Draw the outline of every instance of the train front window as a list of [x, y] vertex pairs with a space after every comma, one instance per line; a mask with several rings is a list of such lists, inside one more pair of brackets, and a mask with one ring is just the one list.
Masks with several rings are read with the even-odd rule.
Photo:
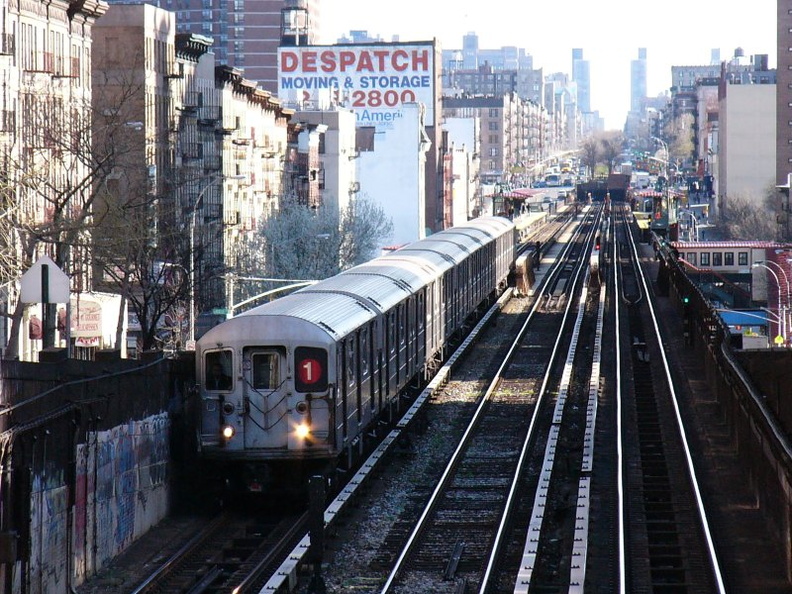
[[232, 354], [231, 350], [222, 350], [209, 352], [205, 354], [204, 365], [204, 385], [207, 390], [223, 391], [232, 389]]
[[277, 353], [256, 353], [251, 357], [252, 369], [252, 387], [257, 390], [274, 390], [280, 385], [279, 370], [279, 357]]

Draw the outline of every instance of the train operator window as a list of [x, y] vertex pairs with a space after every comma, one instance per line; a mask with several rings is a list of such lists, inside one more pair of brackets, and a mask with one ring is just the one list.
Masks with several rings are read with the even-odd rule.
[[223, 350], [209, 352], [205, 354], [204, 376], [204, 385], [207, 390], [221, 391], [230, 390], [232, 387], [232, 354], [231, 350]]
[[252, 370], [252, 387], [257, 390], [274, 390], [280, 385], [279, 372], [279, 357], [277, 353], [256, 353], [251, 356]]

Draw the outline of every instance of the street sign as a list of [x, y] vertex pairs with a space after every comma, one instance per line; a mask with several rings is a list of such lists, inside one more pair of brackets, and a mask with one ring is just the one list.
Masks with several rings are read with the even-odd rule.
[[37, 261], [21, 278], [21, 293], [20, 298], [23, 303], [69, 303], [70, 285], [69, 278], [48, 256], [42, 256]]

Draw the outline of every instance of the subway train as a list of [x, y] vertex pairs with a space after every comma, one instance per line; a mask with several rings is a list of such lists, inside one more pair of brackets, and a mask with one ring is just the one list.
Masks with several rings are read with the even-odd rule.
[[449, 344], [478, 311], [504, 291], [515, 256], [515, 226], [503, 217], [482, 217], [437, 233], [276, 300], [251, 309], [212, 328], [196, 342], [196, 360], [199, 457], [211, 473], [221, 473], [225, 486], [235, 491], [256, 493], [281, 480], [332, 470], [339, 460], [351, 459], [376, 424], [391, 413], [407, 387], [427, 376], [442, 363]]

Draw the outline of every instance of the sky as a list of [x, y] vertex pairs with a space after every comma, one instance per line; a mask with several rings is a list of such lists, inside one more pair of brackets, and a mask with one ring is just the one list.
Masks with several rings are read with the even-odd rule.
[[544, 73], [565, 72], [571, 77], [573, 48], [582, 48], [584, 59], [589, 61], [591, 76], [591, 108], [604, 117], [606, 129], [622, 129], [630, 103], [630, 61], [638, 58], [638, 48], [647, 48], [647, 94], [654, 97], [671, 87], [671, 66], [708, 65], [712, 49], [720, 49], [720, 60], [727, 60], [733, 56], [735, 48], [742, 47], [746, 56], [768, 54], [770, 68], [776, 68], [776, 0], [756, 0], [744, 5], [708, 0], [667, 0], [649, 3], [637, 0], [546, 0], [537, 2], [492, 0], [399, 0], [389, 3], [372, 0], [322, 0], [322, 43], [333, 43], [351, 30], [364, 30], [389, 42], [396, 36], [402, 41], [424, 41], [437, 38], [443, 49], [461, 49], [463, 35], [475, 31], [481, 49], [495, 49], [505, 46], [521, 47], [534, 57], [534, 68], [544, 68]]

